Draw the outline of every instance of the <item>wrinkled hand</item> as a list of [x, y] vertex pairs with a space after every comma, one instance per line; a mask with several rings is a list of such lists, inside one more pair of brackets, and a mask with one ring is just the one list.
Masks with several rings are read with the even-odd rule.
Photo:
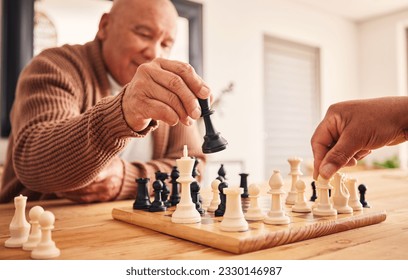
[[326, 179], [330, 179], [341, 167], [355, 165], [357, 161], [370, 154], [372, 150], [388, 145], [395, 145], [407, 140], [408, 118], [408, 99], [405, 97], [386, 97], [381, 98], [362, 100], [348, 101], [335, 104], [330, 107], [321, 123], [317, 127], [311, 139], [311, 143], [314, 156], [314, 172], [313, 176], [316, 180], [319, 174]]
[[116, 157], [100, 172], [93, 182], [86, 186], [80, 189], [73, 191], [60, 193], [57, 195], [74, 201], [83, 203], [111, 201], [119, 194], [121, 187], [123, 179], [123, 165], [120, 158]]
[[123, 98], [123, 111], [126, 120], [133, 130], [140, 131], [147, 127], [152, 119], [162, 121], [172, 125], [176, 125], [179, 121], [186, 125], [192, 125], [192, 119], [198, 119], [201, 115], [201, 110], [197, 98], [206, 99], [212, 97], [208, 87], [189, 64], [177, 61], [168, 60], [161, 58], [157, 58], [152, 61], [139, 66], [135, 75], [132, 80], [128, 85]]

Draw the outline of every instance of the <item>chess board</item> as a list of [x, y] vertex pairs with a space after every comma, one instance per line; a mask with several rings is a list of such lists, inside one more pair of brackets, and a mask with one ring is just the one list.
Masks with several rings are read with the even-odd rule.
[[[261, 221], [248, 221], [249, 225], [249, 230], [242, 232], [227, 232], [220, 230], [220, 224], [223, 217], [214, 217], [213, 213], [207, 213], [203, 214], [201, 223], [189, 224], [177, 224], [171, 222], [171, 216], [176, 207], [171, 207], [163, 212], [150, 212], [142, 210], [134, 210], [131, 206], [123, 208], [114, 208], [112, 211], [112, 217], [117, 220], [143, 227], [176, 237], [237, 254], [241, 254], [274, 247], [282, 245], [354, 229], [379, 223], [386, 219], [386, 212], [382, 210], [378, 210], [371, 208], [365, 208], [361, 211], [356, 211], [351, 214], [340, 214], [336, 216], [326, 217], [319, 217], [315, 216], [311, 213], [296, 213], [292, 212], [290, 206], [286, 205], [286, 211], [292, 223], [286, 225], [272, 225], [266, 224]], [[261, 201], [261, 206], [265, 213], [268, 211], [268, 204], [270, 207], [270, 197], [263, 197]], [[245, 213], [249, 203], [246, 199], [242, 199], [243, 208]]]

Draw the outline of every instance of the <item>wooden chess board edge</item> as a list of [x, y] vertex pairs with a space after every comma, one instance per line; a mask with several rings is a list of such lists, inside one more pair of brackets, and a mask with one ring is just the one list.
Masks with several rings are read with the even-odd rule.
[[386, 211], [373, 211], [370, 209], [366, 212], [353, 215], [340, 216], [338, 219], [319, 219], [318, 221], [300, 226], [293, 226], [289, 225], [277, 226], [278, 230], [254, 230], [255, 234], [251, 234], [247, 232], [240, 233], [232, 232], [234, 233], [218, 232], [209, 230], [208, 226], [199, 224], [176, 224], [169, 221], [170, 212], [166, 214], [159, 212], [153, 213], [145, 211], [136, 211], [130, 208], [114, 208], [112, 211], [112, 217], [117, 220], [143, 227], [176, 237], [236, 254], [242, 254], [305, 240], [319, 237], [353, 229], [379, 223], [386, 219]]

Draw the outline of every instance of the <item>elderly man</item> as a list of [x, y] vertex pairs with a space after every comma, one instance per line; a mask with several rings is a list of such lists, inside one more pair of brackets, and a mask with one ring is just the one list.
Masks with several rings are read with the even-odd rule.
[[92, 202], [131, 198], [136, 194], [136, 178], [143, 177], [153, 178], [156, 171], [170, 172], [177, 158], [181, 157], [184, 144], [188, 146], [190, 156], [199, 157], [202, 169], [205, 159], [200, 149], [202, 141], [194, 122], [202, 114], [196, 98], [206, 99], [211, 96], [210, 90], [189, 64], [167, 60], [176, 35], [177, 10], [169, 0], [115, 0], [110, 12], [103, 15], [94, 41], [81, 45], [68, 45], [43, 51], [29, 63], [21, 73], [11, 114], [12, 129], [0, 196], [0, 202], [8, 202], [21, 193], [32, 200], [62, 197], [81, 202]]

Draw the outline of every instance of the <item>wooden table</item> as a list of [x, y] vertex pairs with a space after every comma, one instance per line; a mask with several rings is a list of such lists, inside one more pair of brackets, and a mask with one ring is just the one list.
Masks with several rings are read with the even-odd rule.
[[[408, 172], [397, 170], [377, 170], [349, 174], [367, 186], [367, 200], [375, 209], [387, 210], [387, 219], [382, 223], [273, 248], [240, 255], [229, 253], [122, 222], [113, 219], [111, 213], [114, 207], [128, 206], [134, 201], [123, 201], [80, 205], [64, 200], [33, 202], [27, 202], [27, 210], [38, 204], [55, 214], [56, 220], [53, 239], [61, 250], [61, 256], [57, 259], [72, 259], [81, 260], [86, 259], [99, 260], [106, 259], [131, 260], [188, 259], [192, 260], [209, 259], [227, 260], [231, 259], [270, 259], [285, 260], [326, 259], [349, 260], [357, 259], [366, 260], [408, 259]], [[18, 260], [25, 259], [30, 259], [30, 253], [19, 249], [5, 248], [3, 244], [9, 236], [9, 225], [14, 214], [14, 203], [0, 205], [0, 259]]]

